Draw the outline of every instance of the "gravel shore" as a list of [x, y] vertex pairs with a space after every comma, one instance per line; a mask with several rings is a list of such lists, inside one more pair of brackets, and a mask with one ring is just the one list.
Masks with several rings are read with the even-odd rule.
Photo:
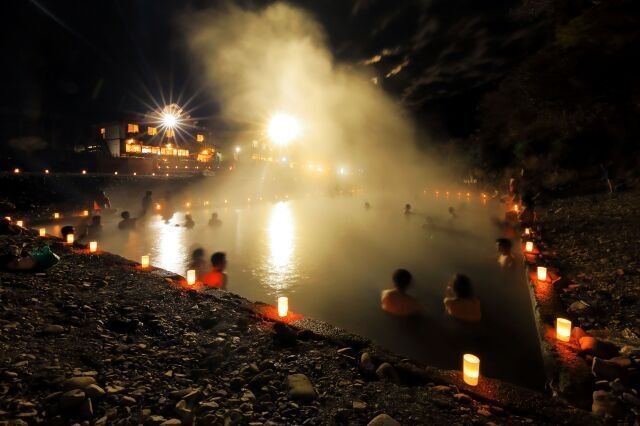
[[[463, 424], [594, 424], [600, 420], [587, 413], [528, 390], [482, 377], [479, 386], [471, 388], [463, 384], [459, 372], [422, 367], [371, 345], [367, 340], [335, 331], [322, 335], [309, 329], [323, 329], [322, 325], [304, 317], [291, 325], [269, 318], [272, 309], [223, 291], [210, 295], [183, 289], [182, 278], [160, 270], [142, 271], [136, 263], [108, 253], [89, 254], [82, 246], [70, 247], [50, 238], [46, 240], [61, 257], [60, 263], [42, 274], [0, 272], [0, 424], [187, 424], [371, 424], [376, 425]], [[0, 236], [1, 244], [34, 246], [46, 241], [29, 235]]]

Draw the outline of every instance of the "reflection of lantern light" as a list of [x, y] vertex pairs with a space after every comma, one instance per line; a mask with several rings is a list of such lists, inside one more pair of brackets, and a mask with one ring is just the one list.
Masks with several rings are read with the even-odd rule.
[[514, 212], [517, 212], [515, 213], [519, 212], [519, 208], [518, 204], [514, 204], [513, 208]]
[[89, 244], [89, 251], [93, 253], [95, 253], [97, 250], [97, 242], [95, 241], [91, 241]]
[[39, 231], [39, 236], [42, 237], [46, 236], [46, 228], [40, 228]]
[[22, 227], [23, 227], [24, 222], [22, 220], [18, 220], [16, 223], [17, 226]]
[[537, 279], [540, 281], [546, 281], [547, 279], [547, 268], [542, 266], [538, 266], [537, 269]]
[[60, 217], [60, 213], [57, 213], [57, 212], [53, 214], [53, 218], [55, 219], [59, 219]]
[[463, 354], [463, 376], [464, 382], [472, 386], [476, 386], [478, 383], [480, 367], [480, 359], [476, 356], [472, 354]]
[[84, 210], [83, 212], [83, 216], [89, 216], [89, 212], [88, 210]]
[[148, 268], [150, 264], [150, 256], [148, 255], [145, 255], [141, 256], [141, 267], [144, 268]]
[[564, 318], [556, 318], [556, 335], [557, 339], [566, 342], [570, 341], [571, 331], [571, 321]]
[[156, 210], [161, 210], [161, 205], [160, 204], [156, 204]]
[[277, 301], [278, 303], [278, 316], [281, 317], [286, 317], [288, 313], [288, 297], [279, 297]]
[[82, 174], [85, 175], [87, 173], [86, 170], [82, 170]]
[[525, 244], [525, 251], [529, 253], [533, 252], [533, 242], [531, 241], [527, 241]]
[[187, 273], [187, 284], [191, 286], [195, 284], [196, 280], [196, 271], [194, 270], [188, 270]]
[[525, 228], [524, 233], [526, 235], [530, 235], [531, 231], [530, 232], [530, 228]]
[[66, 238], [66, 242], [69, 244], [73, 244], [74, 242], [74, 234], [72, 233], [68, 234], [67, 234]]

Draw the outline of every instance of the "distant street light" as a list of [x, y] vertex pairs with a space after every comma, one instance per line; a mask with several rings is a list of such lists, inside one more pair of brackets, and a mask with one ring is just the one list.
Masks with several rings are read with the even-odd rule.
[[290, 143], [300, 135], [301, 127], [297, 118], [289, 114], [283, 113], [276, 113], [270, 120], [268, 124], [267, 133], [272, 142], [278, 145], [284, 146]]

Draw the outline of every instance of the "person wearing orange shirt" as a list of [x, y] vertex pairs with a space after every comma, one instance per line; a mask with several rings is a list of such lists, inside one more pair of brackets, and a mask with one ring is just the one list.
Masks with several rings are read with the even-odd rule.
[[215, 252], [211, 257], [211, 261], [212, 269], [204, 275], [202, 281], [204, 288], [209, 288], [226, 289], [227, 283], [227, 275], [224, 271], [227, 264], [226, 254], [223, 252]]

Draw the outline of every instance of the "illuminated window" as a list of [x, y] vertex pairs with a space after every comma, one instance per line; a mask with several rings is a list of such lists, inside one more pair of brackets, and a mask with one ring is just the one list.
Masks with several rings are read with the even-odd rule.
[[130, 133], [137, 133], [139, 132], [139, 128], [138, 124], [129, 123], [127, 126], [127, 132]]
[[204, 142], [204, 135], [200, 133], [199, 132], [196, 136], [196, 141], [199, 142]]
[[160, 155], [161, 153], [161, 151], [159, 147], [151, 147], [151, 153], [153, 154]]
[[149, 136], [155, 136], [157, 133], [157, 128], [155, 127], [148, 127], [148, 131], [147, 132]]
[[107, 138], [106, 137], [106, 128], [100, 128], [100, 134], [103, 139]]
[[166, 132], [166, 137], [173, 137], [175, 136], [174, 131], [173, 129], [167, 129]]
[[152, 147], [148, 146], [142, 146], [142, 153], [145, 154], [152, 153]]
[[180, 156], [187, 156], [189, 155], [189, 151], [187, 150], [180, 149], [182, 150], [178, 150], [177, 155]]
[[128, 143], [125, 146], [125, 151], [128, 153], [141, 153], [142, 151], [142, 146], [138, 144]]

